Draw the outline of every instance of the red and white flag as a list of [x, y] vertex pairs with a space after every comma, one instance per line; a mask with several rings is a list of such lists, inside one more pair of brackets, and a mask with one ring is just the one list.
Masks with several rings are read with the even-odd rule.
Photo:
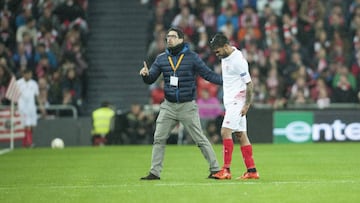
[[16, 80], [15, 76], [12, 76], [12, 77], [8, 86], [5, 96], [6, 98], [14, 102], [17, 102], [19, 99], [21, 95], [21, 92], [16, 82]]
[[2, 109], [4, 110], [0, 110], [0, 142], [7, 141], [9, 141], [11, 138], [11, 126], [13, 126], [13, 137], [15, 140], [22, 139], [25, 135], [25, 130], [23, 125], [22, 122], [20, 114], [16, 111], [14, 114], [13, 122], [11, 125], [11, 114], [10, 109]]

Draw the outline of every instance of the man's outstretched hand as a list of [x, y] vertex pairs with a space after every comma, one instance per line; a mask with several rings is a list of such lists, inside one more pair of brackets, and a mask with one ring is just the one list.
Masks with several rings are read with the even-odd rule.
[[139, 74], [142, 76], [148, 76], [149, 74], [149, 70], [146, 62], [144, 60], [143, 64], [144, 62], [144, 67], [140, 70]]

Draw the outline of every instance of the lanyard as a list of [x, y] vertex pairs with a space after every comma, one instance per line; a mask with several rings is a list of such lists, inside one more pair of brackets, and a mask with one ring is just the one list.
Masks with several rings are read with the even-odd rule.
[[184, 56], [184, 54], [181, 54], [179, 59], [178, 60], [176, 64], [176, 66], [174, 66], [174, 64], [172, 60], [171, 56], [168, 56], [168, 59], [171, 66], [174, 72], [176, 72], [176, 71], [178, 68]]

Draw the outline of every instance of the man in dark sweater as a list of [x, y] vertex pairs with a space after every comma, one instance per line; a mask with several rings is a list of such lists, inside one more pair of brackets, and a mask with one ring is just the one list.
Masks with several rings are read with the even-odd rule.
[[146, 84], [153, 84], [161, 74], [163, 74], [165, 99], [161, 105], [159, 114], [156, 123], [152, 155], [152, 161], [150, 171], [148, 175], [140, 179], [143, 180], [159, 180], [162, 169], [166, 143], [171, 131], [179, 121], [181, 122], [194, 141], [200, 149], [205, 158], [209, 164], [210, 175], [207, 177], [212, 178], [212, 174], [220, 170], [218, 162], [213, 149], [209, 141], [202, 131], [199, 117], [198, 108], [195, 101], [196, 93], [196, 76], [199, 75], [206, 80], [222, 86], [222, 77], [209, 69], [196, 53], [189, 49], [188, 44], [184, 43], [184, 33], [180, 30], [176, 28], [169, 28], [166, 38], [167, 46], [166, 52], [159, 54], [151, 66], [149, 70], [145, 61], [144, 66], [139, 73]]

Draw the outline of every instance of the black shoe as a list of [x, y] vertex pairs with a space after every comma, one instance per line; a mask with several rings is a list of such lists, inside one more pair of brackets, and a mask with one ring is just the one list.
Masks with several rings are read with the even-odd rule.
[[160, 180], [160, 177], [157, 176], [151, 173], [148, 173], [150, 174], [144, 177], [141, 177], [140, 180]]
[[208, 177], [210, 179], [216, 179], [214, 176], [213, 178], [213, 174], [215, 174], [220, 171], [211, 171]]

